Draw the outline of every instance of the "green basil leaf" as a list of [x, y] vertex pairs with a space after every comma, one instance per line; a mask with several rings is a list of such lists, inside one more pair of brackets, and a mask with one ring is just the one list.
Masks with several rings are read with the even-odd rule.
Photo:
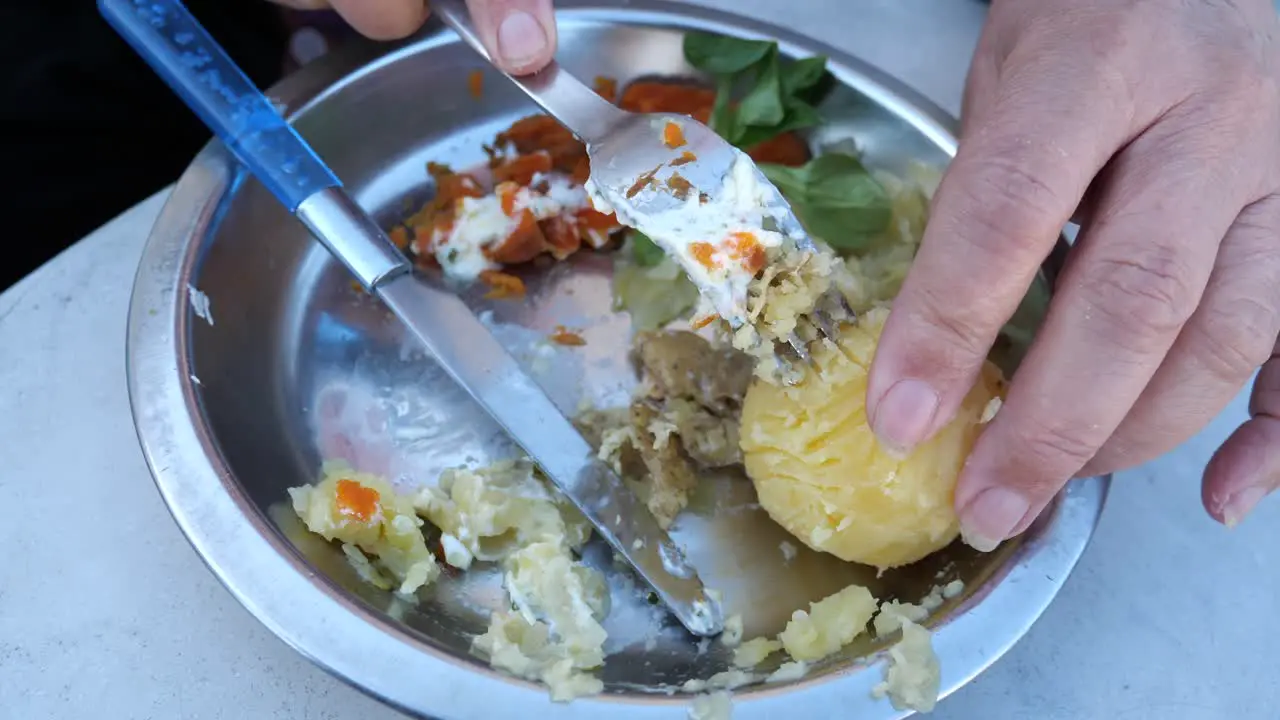
[[810, 89], [819, 83], [826, 72], [827, 57], [823, 56], [815, 56], [786, 63], [781, 69], [781, 77], [783, 92], [789, 97], [795, 96], [802, 91]]
[[806, 195], [806, 188], [808, 173], [808, 165], [795, 168], [771, 163], [759, 163], [758, 168], [792, 204], [802, 202]]
[[782, 122], [786, 113], [780, 73], [780, 63], [778, 54], [774, 48], [760, 61], [758, 74], [752, 87], [737, 108], [737, 124], [740, 129], [748, 127], [773, 128]]
[[750, 40], [711, 33], [695, 31], [685, 34], [683, 44], [685, 58], [692, 65], [700, 70], [715, 75], [737, 74], [746, 70], [760, 61], [775, 48], [776, 44], [770, 41]]
[[727, 75], [721, 77], [717, 83], [717, 94], [709, 118], [709, 125], [711, 129], [723, 138], [732, 143], [738, 132], [736, 117], [736, 112], [731, 104], [734, 81], [734, 76]]
[[649, 238], [641, 232], [633, 230], [631, 233], [632, 253], [635, 263], [643, 267], [651, 267], [660, 263], [665, 256], [665, 252]]
[[808, 231], [839, 250], [859, 250], [886, 228], [892, 217], [891, 199], [883, 186], [870, 174], [856, 157], [841, 153], [829, 153], [815, 158], [799, 169], [767, 164], [759, 165], [762, 171], [788, 199], [798, 218]]
[[744, 128], [737, 138], [737, 145], [742, 148], [749, 148], [787, 132], [814, 127], [821, 123], [822, 118], [814, 108], [806, 104], [798, 102], [794, 102], [787, 107], [783, 120], [775, 126], [766, 128], [756, 127], [750, 127]]

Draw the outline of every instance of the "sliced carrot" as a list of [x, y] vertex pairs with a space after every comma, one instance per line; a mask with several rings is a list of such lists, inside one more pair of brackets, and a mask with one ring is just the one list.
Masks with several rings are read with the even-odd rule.
[[624, 90], [618, 104], [623, 108], [635, 112], [668, 112], [683, 115], [691, 115], [697, 118], [699, 113], [708, 114], [714, 103], [716, 93], [714, 89], [685, 82], [654, 80], [644, 80], [630, 83]]
[[655, 181], [654, 179], [658, 169], [656, 168], [639, 176], [633, 185], [625, 193], [627, 198], [632, 198], [646, 187], [652, 185]]
[[346, 517], [352, 517], [362, 522], [367, 522], [374, 517], [379, 508], [380, 495], [377, 490], [364, 486], [353, 480], [343, 478], [337, 481], [335, 500], [339, 514]]
[[743, 268], [754, 274], [764, 267], [767, 262], [767, 255], [765, 249], [756, 236], [749, 232], [736, 232], [731, 234], [726, 242], [729, 248], [729, 253], [731, 257], [742, 262]]
[[558, 326], [548, 338], [554, 343], [565, 346], [585, 346], [586, 340], [579, 334], [567, 329], [563, 326]]
[[539, 226], [545, 238], [545, 248], [557, 260], [563, 260], [580, 249], [582, 243], [580, 227], [576, 219], [562, 216], [554, 216], [540, 221]]
[[615, 102], [617, 95], [617, 80], [606, 76], [595, 76], [593, 84], [593, 88], [598, 95], [610, 102]]
[[687, 179], [677, 173], [671, 175], [666, 182], [666, 186], [677, 198], [683, 198], [693, 191], [693, 187]]
[[516, 201], [520, 186], [513, 182], [500, 182], [495, 189], [495, 193], [499, 199], [501, 209], [504, 215], [509, 217], [513, 217], [516, 209]]
[[501, 271], [487, 270], [481, 272], [480, 278], [490, 289], [484, 297], [488, 299], [502, 299], [522, 297], [526, 294], [526, 286], [519, 277]]
[[752, 147], [747, 150], [747, 154], [757, 163], [769, 163], [795, 167], [803, 166], [810, 158], [810, 152], [807, 143], [795, 133], [784, 133]]
[[715, 251], [715, 247], [708, 243], [702, 242], [696, 242], [689, 245], [689, 249], [690, 253], [694, 258], [700, 264], [709, 269], [716, 269], [717, 266], [713, 258]]
[[685, 149], [677, 159], [671, 161], [670, 166], [677, 167], [694, 162], [697, 159], [695, 154]]
[[517, 152], [523, 155], [544, 151], [549, 154], [554, 169], [571, 174], [586, 155], [585, 146], [557, 121], [548, 115], [534, 115], [516, 121], [509, 129], [498, 135], [495, 141], [495, 147], [501, 148], [509, 145], [514, 146]]
[[662, 135], [662, 139], [665, 146], [672, 149], [681, 147], [686, 144], [686, 140], [680, 125], [674, 121], [668, 120], [664, 125]]
[[512, 265], [527, 262], [543, 253], [547, 247], [547, 241], [533, 213], [527, 209], [518, 213], [519, 219], [517, 225], [502, 242], [485, 250], [485, 254], [493, 261], [503, 265]]
[[397, 226], [388, 233], [388, 237], [395, 246], [402, 251], [408, 249], [410, 242], [410, 237], [407, 228], [403, 226]]
[[468, 90], [473, 99], [480, 99], [483, 94], [483, 72], [479, 69], [473, 69], [468, 76]]
[[615, 231], [621, 227], [615, 215], [611, 213], [603, 213], [591, 208], [585, 208], [577, 212], [576, 217], [579, 225], [585, 228], [598, 230], [607, 233]]
[[691, 328], [696, 331], [706, 327], [716, 320], [717, 316], [713, 314], [709, 314], [695, 318], [691, 321]]
[[515, 157], [504, 161], [493, 168], [494, 182], [513, 182], [526, 187], [532, 184], [535, 175], [549, 173], [553, 168], [552, 158], [547, 151], [536, 151], [535, 152]]

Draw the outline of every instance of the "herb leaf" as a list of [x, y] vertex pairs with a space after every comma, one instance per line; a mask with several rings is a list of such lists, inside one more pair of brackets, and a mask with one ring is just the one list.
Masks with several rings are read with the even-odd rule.
[[[771, 48], [757, 67], [757, 75], [754, 85], [742, 100], [737, 109], [737, 125], [740, 133], [749, 127], [772, 128], [782, 122], [786, 112], [785, 98], [783, 94], [779, 60], [776, 48]], [[740, 138], [729, 137], [732, 142]]]
[[823, 56], [815, 56], [790, 62], [783, 67], [781, 75], [782, 91], [789, 96], [795, 96], [816, 86], [823, 78], [826, 73], [826, 64], [827, 58]]
[[651, 267], [660, 263], [665, 256], [665, 252], [644, 234], [633, 229], [631, 233], [632, 253], [634, 262], [641, 267]]
[[783, 121], [771, 127], [753, 127], [743, 128], [737, 138], [736, 143], [739, 147], [748, 148], [771, 139], [787, 132], [809, 128], [821, 124], [821, 117], [815, 109], [810, 106], [802, 104], [796, 104], [787, 108]]
[[887, 227], [892, 215], [891, 200], [885, 188], [872, 176], [855, 156], [842, 153], [827, 153], [798, 168], [772, 164], [760, 164], [759, 168], [788, 199], [801, 222], [808, 231], [839, 250], [856, 250], [864, 248], [868, 241]]
[[776, 42], [751, 40], [705, 32], [695, 31], [684, 34], [683, 49], [686, 60], [696, 68], [712, 75], [729, 75], [741, 73], [756, 64], [772, 51], [776, 51]]
[[[712, 129], [737, 147], [747, 149], [784, 133], [818, 125], [820, 120], [813, 104], [820, 100], [831, 76], [826, 70], [826, 57], [820, 56], [792, 61], [782, 59], [776, 42], [743, 39], [702, 32], [689, 32], [684, 37], [684, 55], [691, 65], [715, 77], [717, 91], [709, 122]], [[745, 95], [735, 98], [735, 89], [748, 88]]]
[[730, 75], [720, 76], [717, 85], [717, 92], [709, 118], [709, 125], [714, 132], [727, 140], [731, 140], [738, 132], [736, 118], [737, 114], [731, 103], [731, 99], [734, 82], [734, 76]]

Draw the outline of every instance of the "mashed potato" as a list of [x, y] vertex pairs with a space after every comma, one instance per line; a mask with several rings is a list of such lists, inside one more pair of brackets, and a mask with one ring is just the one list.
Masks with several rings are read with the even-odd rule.
[[796, 610], [791, 619], [778, 637], [787, 653], [796, 660], [804, 662], [819, 660], [836, 652], [862, 634], [877, 609], [876, 600], [867, 588], [852, 585], [811, 605], [808, 611]]
[[[360, 575], [376, 585], [383, 586], [381, 571], [389, 572], [399, 583], [399, 593], [410, 594], [438, 577], [441, 571], [427, 546], [421, 529], [423, 524], [409, 499], [397, 493], [385, 480], [372, 475], [355, 472], [341, 463], [326, 463], [322, 469], [322, 480], [316, 485], [288, 489], [294, 509], [309, 530], [331, 541], [342, 541], [344, 551]], [[367, 559], [366, 554], [376, 558], [376, 563]]]
[[958, 521], [952, 505], [955, 480], [979, 432], [984, 411], [1004, 390], [1000, 371], [990, 362], [959, 410], [956, 419], [903, 460], [880, 447], [868, 424], [864, 405], [868, 370], [888, 310], [879, 308], [862, 315], [858, 323], [842, 329], [838, 350], [830, 343], [814, 346], [813, 365], [798, 385], [786, 386], [756, 381], [745, 397], [740, 434], [746, 470], [755, 484], [761, 504], [776, 521], [810, 547], [844, 559], [884, 569], [909, 564], [947, 545], [958, 535]]

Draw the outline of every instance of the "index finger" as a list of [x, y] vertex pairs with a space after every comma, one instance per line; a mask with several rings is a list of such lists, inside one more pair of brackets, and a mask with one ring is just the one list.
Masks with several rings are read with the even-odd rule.
[[1108, 84], [1074, 60], [1047, 52], [1008, 60], [1016, 69], [1007, 74], [968, 132], [938, 189], [918, 254], [892, 307], [870, 371], [866, 403], [872, 427], [883, 444], [904, 453], [950, 421], [974, 381], [1001, 327], [1013, 314], [1093, 178], [1130, 133], [1130, 117], [1122, 101], [1102, 90]]

